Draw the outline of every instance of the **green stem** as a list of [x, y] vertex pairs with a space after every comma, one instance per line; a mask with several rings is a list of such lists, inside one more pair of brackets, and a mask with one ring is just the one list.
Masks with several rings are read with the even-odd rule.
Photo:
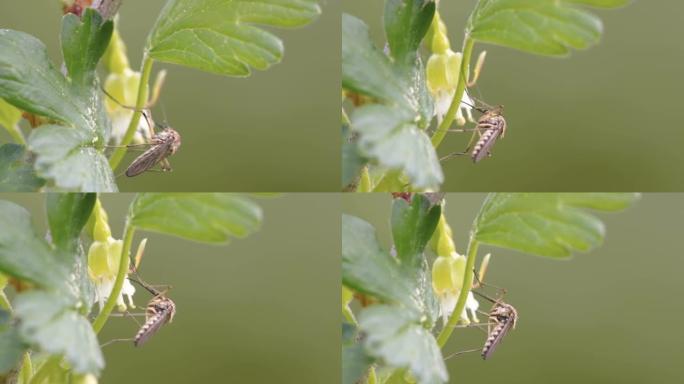
[[26, 384], [30, 383], [31, 377], [33, 373], [33, 369], [31, 360], [29, 352], [26, 352], [24, 355], [22, 367], [20, 371], [20, 377], [22, 382]]
[[116, 148], [109, 160], [110, 166], [114, 172], [118, 166], [126, 153], [127, 147], [132, 141], [139, 123], [143, 108], [144, 108], [147, 101], [147, 89], [152, 67], [153, 61], [146, 53], [143, 58], [143, 60], [140, 81], [138, 88], [137, 98], [134, 112], [126, 132], [119, 147]]
[[7, 126], [7, 130], [10, 135], [14, 141], [21, 145], [26, 146], [27, 144], [25, 139], [21, 131], [17, 125], [15, 124], [14, 126], [8, 127]]
[[60, 355], [54, 355], [50, 357], [43, 363], [36, 373], [31, 379], [30, 384], [41, 384], [45, 382], [50, 376], [55, 368], [58, 368], [61, 362], [62, 356]]
[[377, 382], [377, 378], [375, 368], [374, 366], [371, 366], [369, 370], [369, 372], [367, 384], [376, 384]]
[[437, 341], [440, 348], [444, 347], [454, 329], [458, 322], [465, 307], [468, 295], [472, 287], [473, 279], [473, 272], [479, 244], [472, 236], [469, 243], [464, 277], [463, 282], [455, 308], [450, 317], [447, 323], [443, 328], [438, 336]]
[[119, 262], [119, 267], [114, 285], [110, 294], [104, 306], [93, 323], [93, 329], [97, 334], [102, 329], [115, 305], [118, 297], [122, 289], [124, 281], [128, 271], [128, 256], [130, 252], [134, 232], [134, 228], [127, 220], [122, 251]]
[[448, 111], [438, 128], [433, 135], [431, 139], [433, 146], [437, 149], [444, 138], [455, 117], [457, 112], [466, 87], [470, 58], [472, 54], [474, 44], [474, 40], [467, 35], [466, 36], [463, 43], [463, 54], [461, 64], [459, 79], [455, 93]]

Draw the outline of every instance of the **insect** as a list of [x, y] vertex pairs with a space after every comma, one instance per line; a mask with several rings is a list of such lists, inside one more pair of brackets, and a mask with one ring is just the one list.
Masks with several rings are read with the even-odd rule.
[[[181, 137], [179, 133], [171, 127], [159, 125], [153, 122], [150, 116], [144, 110], [140, 110], [134, 107], [124, 105], [120, 102], [103, 88], [102, 92], [117, 104], [123, 108], [141, 112], [149, 128], [149, 134], [150, 140], [146, 143], [129, 145], [129, 147], [144, 146], [151, 146], [137, 157], [133, 161], [128, 167], [125, 172], [126, 177], [133, 177], [152, 169], [155, 165], [160, 164], [162, 171], [172, 171], [171, 166], [167, 158], [176, 153], [181, 144]], [[163, 130], [157, 133], [153, 131], [155, 126]], [[154, 96], [152, 101], [148, 107], [156, 102], [157, 96]]]
[[[455, 152], [441, 158], [440, 161], [447, 160], [456, 156], [464, 155], [469, 153], [472, 160], [475, 164], [484, 158], [491, 155], [491, 149], [499, 138], [503, 138], [506, 132], [507, 124], [503, 114], [503, 105], [487, 109], [471, 106], [483, 114], [478, 120], [476, 127], [472, 129], [474, 132], [468, 145], [463, 152]], [[471, 146], [475, 137], [475, 133], [479, 134], [479, 138], [471, 150]], [[451, 132], [464, 132], [469, 131], [466, 129], [452, 129]]]
[[[481, 297], [493, 303], [492, 307], [488, 313], [484, 313], [488, 316], [488, 324], [487, 337], [483, 346], [481, 349], [472, 349], [454, 353], [447, 357], [447, 359], [460, 354], [479, 351], [484, 360], [489, 359], [508, 332], [516, 327], [518, 318], [518, 314], [516, 309], [512, 305], [505, 303], [501, 297], [494, 299], [480, 292], [473, 290], [472, 292]], [[474, 270], [476, 283], [472, 288], [476, 288], [489, 284], [484, 284], [480, 279]], [[468, 324], [464, 327], [479, 327], [484, 324]], [[504, 289], [499, 288], [503, 293], [505, 293]], [[481, 272], [482, 277], [485, 267]]]
[[134, 344], [137, 348], [145, 343], [164, 325], [171, 322], [175, 316], [176, 308], [175, 304], [172, 300], [165, 296], [165, 292], [161, 292], [139, 280], [128, 277], [137, 283], [154, 295], [154, 296], [148, 303], [146, 310], [146, 321], [143, 323], [133, 339]]
[[516, 309], [511, 305], [504, 302], [500, 299], [496, 299], [488, 315], [490, 323], [495, 325], [489, 329], [487, 338], [481, 352], [482, 358], [486, 360], [491, 356], [497, 347], [510, 330], [515, 328], [517, 322], [518, 316]]
[[162, 131], [154, 134], [151, 139], [149, 144], [150, 148], [137, 157], [129, 166], [125, 171], [125, 175], [129, 177], [133, 177], [138, 175], [153, 168], [156, 164], [160, 164], [163, 171], [171, 171], [171, 166], [166, 158], [176, 153], [181, 144], [181, 137], [179, 133], [170, 127], [164, 127]]

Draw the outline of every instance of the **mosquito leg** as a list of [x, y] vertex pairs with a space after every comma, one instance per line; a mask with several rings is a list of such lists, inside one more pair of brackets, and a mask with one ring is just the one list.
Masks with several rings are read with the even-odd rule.
[[129, 342], [135, 340], [132, 338], [121, 338], [119, 339], [113, 339], [106, 342], [100, 345], [101, 348], [103, 348], [114, 343], [119, 342]]
[[169, 172], [173, 171], [173, 170], [168, 159], [165, 158], [160, 161], [160, 164], [163, 172]]
[[481, 350], [481, 348], [477, 348], [477, 349], [466, 350], [458, 352], [453, 353], [444, 358], [445, 361], [459, 355], [467, 353], [476, 352], [480, 352]]

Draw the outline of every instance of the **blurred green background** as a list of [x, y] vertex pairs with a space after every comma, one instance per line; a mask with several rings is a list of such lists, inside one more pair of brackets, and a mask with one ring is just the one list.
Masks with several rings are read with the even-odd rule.
[[[679, 326], [684, 310], [682, 299], [681, 219], [684, 215], [684, 194], [645, 194], [635, 206], [621, 213], [599, 215], [606, 223], [607, 235], [604, 245], [589, 254], [579, 254], [567, 261], [552, 260], [484, 246], [480, 248], [480, 258], [488, 252], [493, 253], [486, 279], [489, 283], [504, 287], [509, 291], [505, 299], [517, 308], [520, 318], [517, 328], [504, 340], [490, 360], [483, 361], [477, 352], [448, 359], [448, 369], [453, 383], [650, 383], [681, 383], [684, 335]], [[392, 199], [387, 195], [343, 195], [343, 212], [361, 217], [375, 225], [382, 243], [390, 244], [389, 218]], [[469, 193], [447, 194], [446, 216], [454, 231], [456, 245], [460, 252], [465, 252], [468, 231], [485, 195]], [[446, 354], [467, 349], [480, 348], [484, 341], [484, 334], [476, 329], [455, 330], [445, 349]], [[486, 311], [490, 305], [480, 300], [481, 305]]]
[[[505, 138], [495, 145], [493, 157], [475, 165], [465, 157], [450, 160], [443, 164], [446, 180], [441, 189], [447, 191], [679, 191], [684, 190], [684, 180], [679, 165], [684, 163], [684, 131], [680, 122], [682, 78], [681, 70], [684, 66], [684, 52], [682, 45], [684, 3], [676, 1], [634, 1], [626, 8], [596, 12], [604, 21], [605, 33], [599, 45], [562, 59], [537, 56], [490, 45], [475, 44], [475, 54], [486, 48], [488, 56], [478, 85], [483, 98], [490, 104], [503, 104], [509, 127]], [[442, 1], [440, 7], [454, 51], [460, 51], [465, 22], [476, 1]], [[346, 0], [342, 10], [361, 18], [369, 24], [378, 46], [385, 43], [381, 21], [384, 0]], [[440, 147], [440, 155], [465, 149], [468, 138], [465, 134], [451, 133]]]
[[[134, 178], [122, 176], [117, 179], [121, 191], [325, 191], [339, 190], [340, 170], [340, 134], [331, 127], [339, 127], [340, 41], [340, 8], [338, 0], [322, 0], [322, 16], [311, 24], [297, 29], [266, 28], [283, 39], [285, 48], [284, 60], [264, 72], [254, 72], [250, 78], [230, 78], [163, 63], [156, 63], [153, 70], [168, 69], [168, 75], [161, 98], [168, 123], [180, 132], [183, 144], [179, 152], [170, 159], [174, 170], [172, 174], [150, 173]], [[47, 45], [51, 59], [57, 66], [62, 62], [58, 36], [60, 28], [61, 11], [58, 0], [42, 1], [15, 1], [1, 0], [0, 5], [0, 28], [16, 29], [36, 36]], [[165, 1], [160, 0], [124, 1], [120, 11], [120, 30], [127, 45], [131, 66], [139, 70], [145, 39]], [[157, 106], [153, 112], [155, 119], [160, 122], [164, 119], [161, 106]], [[0, 143], [9, 141], [6, 133], [2, 130]], [[132, 161], [135, 155], [130, 153], [124, 162]], [[123, 174], [123, 167], [116, 171]]]
[[[340, 203], [338, 198], [322, 194], [285, 195], [257, 200], [264, 213], [263, 229], [244, 239], [237, 239], [225, 246], [213, 246], [146, 232], [137, 232], [134, 247], [144, 237], [149, 238], [140, 270], [141, 277], [151, 284], [172, 284], [169, 294], [178, 307], [174, 322], [164, 327], [144, 347], [136, 348], [129, 342], [115, 343], [104, 348], [106, 365], [101, 383], [333, 383], [340, 379], [339, 321], [340, 241]], [[113, 235], [118, 238], [122, 235], [124, 216], [134, 194], [107, 194], [100, 197], [109, 214]], [[38, 194], [0, 195], [28, 208], [40, 233], [45, 230], [44, 197]], [[133, 337], [138, 327], [130, 318], [110, 318], [99, 338], [102, 343], [112, 339]], [[142, 312], [150, 296], [139, 287], [134, 299]]]

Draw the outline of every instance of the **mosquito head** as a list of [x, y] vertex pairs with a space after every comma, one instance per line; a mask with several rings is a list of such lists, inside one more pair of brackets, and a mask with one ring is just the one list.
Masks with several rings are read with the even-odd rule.
[[162, 130], [158, 135], [159, 139], [165, 142], [169, 142], [170, 144], [169, 151], [171, 156], [177, 151], [181, 144], [181, 137], [179, 133], [172, 128], [168, 126]]

